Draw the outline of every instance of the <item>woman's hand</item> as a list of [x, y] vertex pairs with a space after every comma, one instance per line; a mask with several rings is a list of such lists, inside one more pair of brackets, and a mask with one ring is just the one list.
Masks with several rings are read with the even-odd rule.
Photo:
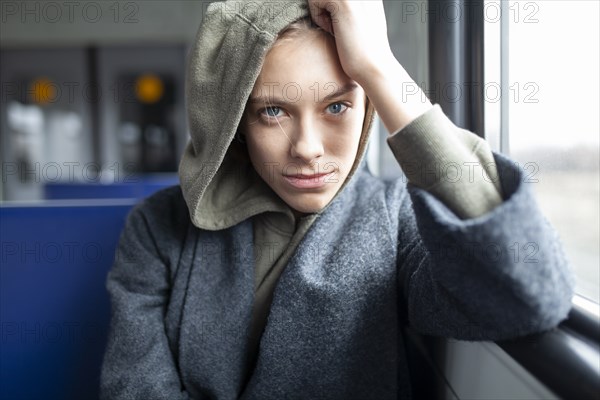
[[358, 83], [367, 78], [370, 72], [384, 64], [396, 62], [389, 45], [385, 15], [382, 1], [330, 0], [308, 0], [311, 15], [315, 23], [335, 37], [336, 45], [341, 65], [347, 75]]
[[348, 76], [362, 86], [389, 132], [393, 133], [399, 130], [432, 107], [429, 101], [394, 56], [391, 50], [387, 34], [387, 27], [382, 0], [359, 1], [355, 0], [308, 0], [311, 16], [314, 22], [334, 36], [340, 64]]

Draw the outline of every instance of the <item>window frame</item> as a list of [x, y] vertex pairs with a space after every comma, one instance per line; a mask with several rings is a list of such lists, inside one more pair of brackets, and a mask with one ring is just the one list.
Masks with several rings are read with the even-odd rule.
[[[455, 104], [449, 104], [439, 93], [433, 92], [432, 101], [440, 104], [448, 116], [454, 123], [479, 135], [489, 141], [493, 150], [505, 153], [509, 152], [508, 114], [509, 110], [508, 46], [509, 24], [508, 18], [510, 5], [508, 1], [494, 0], [501, 10], [500, 21], [493, 27], [484, 17], [484, 7], [492, 0], [429, 0], [428, 4], [431, 8], [453, 3], [463, 11], [463, 17], [457, 22], [442, 18], [429, 18], [429, 48], [430, 82], [455, 82], [461, 85], [479, 83]], [[495, 343], [543, 384], [562, 398], [595, 399], [600, 391], [600, 366], [593, 365], [600, 357], [600, 308], [599, 304], [576, 294], [568, 318], [555, 329], [543, 333]], [[485, 101], [484, 87], [487, 82], [498, 82], [501, 89], [501, 98], [499, 102], [490, 104]], [[492, 48], [500, 53], [495, 55], [489, 48], [484, 49], [486, 31], [497, 41]], [[493, 58], [500, 63], [492, 74], [487, 66]]]
[[559, 396], [566, 399], [575, 398], [585, 400], [592, 400], [597, 399], [600, 392], [600, 366], [594, 365], [592, 359], [597, 361], [600, 356], [600, 319], [591, 312], [589, 307], [583, 307], [581, 303], [585, 302], [594, 303], [576, 294], [569, 317], [556, 328], [550, 331], [509, 341], [496, 342], [502, 349], [540, 381]]

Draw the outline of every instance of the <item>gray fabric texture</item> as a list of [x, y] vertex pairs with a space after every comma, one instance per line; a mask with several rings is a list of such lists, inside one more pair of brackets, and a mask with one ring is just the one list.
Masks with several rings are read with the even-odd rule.
[[[411, 398], [402, 327], [407, 325], [422, 333], [466, 340], [500, 340], [551, 329], [567, 316], [575, 283], [557, 235], [540, 212], [522, 170], [504, 156], [494, 153], [505, 201], [489, 212], [476, 218], [462, 219], [433, 195], [401, 178], [387, 183], [371, 175], [364, 161], [344, 191], [317, 217], [291, 257], [276, 286], [256, 365], [252, 370], [246, 370], [254, 287], [252, 219], [215, 232], [193, 226], [180, 187], [165, 189], [142, 202], [129, 215], [107, 283], [112, 303], [111, 329], [101, 376], [102, 399], [388, 399]], [[522, 250], [528, 245], [535, 247], [534, 254]], [[515, 257], [515, 242], [521, 250]]]

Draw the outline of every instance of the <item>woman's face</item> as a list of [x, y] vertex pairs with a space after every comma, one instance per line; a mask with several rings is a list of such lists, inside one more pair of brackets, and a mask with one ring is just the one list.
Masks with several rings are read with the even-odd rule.
[[242, 125], [251, 161], [255, 169], [268, 184], [290, 207], [301, 213], [317, 212], [327, 205], [338, 191], [348, 175], [356, 157], [365, 113], [365, 94], [363, 89], [345, 74], [339, 62], [333, 39], [318, 32], [312, 32], [280, 43], [269, 52], [246, 107]]

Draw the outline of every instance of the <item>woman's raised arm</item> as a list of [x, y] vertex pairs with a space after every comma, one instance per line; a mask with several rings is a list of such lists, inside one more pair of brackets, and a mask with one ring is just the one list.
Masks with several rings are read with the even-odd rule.
[[[405, 296], [409, 323], [423, 333], [472, 340], [495, 340], [542, 331], [554, 326], [567, 315], [573, 293], [574, 280], [557, 235], [538, 209], [532, 191], [524, 181], [522, 171], [506, 157], [493, 153], [485, 141], [474, 134], [456, 126], [445, 116], [439, 106], [433, 106], [393, 55], [389, 45], [382, 1], [309, 1], [311, 14], [316, 23], [334, 35], [340, 63], [347, 75], [362, 86], [389, 132], [388, 143], [408, 179], [412, 207], [398, 201], [398, 194], [391, 190], [389, 200], [391, 216], [398, 224], [398, 261], [399, 282]], [[411, 97], [404, 92], [410, 84]]]

